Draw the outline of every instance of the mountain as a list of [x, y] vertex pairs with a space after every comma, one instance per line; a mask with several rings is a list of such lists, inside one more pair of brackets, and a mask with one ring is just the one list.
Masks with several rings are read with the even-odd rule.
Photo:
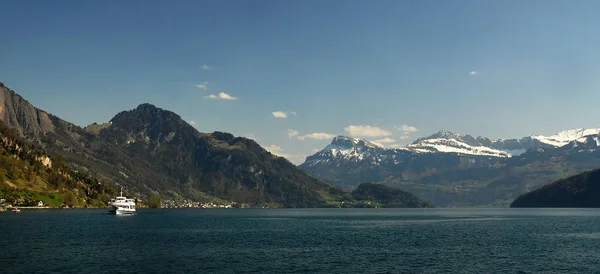
[[286, 160], [269, 153], [252, 140], [222, 132], [200, 133], [174, 113], [161, 109], [149, 104], [141, 104], [135, 110], [120, 112], [110, 121], [110, 125], [99, 131], [98, 137], [111, 143], [128, 154], [143, 160], [156, 171], [174, 180], [179, 189], [193, 197], [194, 192], [198, 191], [208, 195], [246, 203], [263, 203], [302, 207], [325, 206], [325, 201], [339, 198], [343, 193], [337, 189], [310, 176]]
[[511, 207], [557, 207], [561, 208], [572, 207], [600, 207], [600, 176], [600, 169], [586, 172], [560, 180], [520, 196], [511, 204]]
[[[350, 190], [362, 183], [382, 183], [403, 189], [441, 206], [468, 205], [507, 205], [519, 195], [558, 179], [592, 169], [600, 166], [600, 152], [598, 148], [598, 135], [589, 135], [581, 137], [581, 134], [593, 133], [597, 130], [574, 130], [562, 132], [551, 137], [542, 138], [538, 135], [517, 139], [494, 140], [486, 137], [476, 137], [444, 131], [419, 139], [405, 147], [388, 149], [373, 144], [365, 140], [339, 136], [322, 150], [308, 157], [300, 167], [318, 178]], [[563, 146], [556, 146], [539, 140], [559, 140], [556, 136], [563, 136], [562, 141], [571, 140]]]
[[52, 132], [54, 127], [49, 114], [34, 107], [20, 96], [0, 82], [0, 120], [2, 121], [8, 126], [15, 129], [22, 136], [25, 134], [32, 136], [39, 136], [46, 132]]
[[551, 136], [534, 135], [530, 138], [536, 140], [540, 142], [551, 145], [555, 147], [559, 147], [567, 145], [569, 143], [587, 136], [600, 134], [600, 127], [595, 129], [576, 129], [563, 131]]
[[328, 201], [338, 200], [346, 193], [309, 175], [284, 159], [273, 155], [251, 140], [244, 138], [236, 138], [229, 133], [216, 132], [209, 134], [198, 132], [175, 113], [161, 109], [149, 104], [141, 104], [136, 109], [119, 113], [109, 123], [81, 128], [36, 108], [2, 84], [0, 88], [0, 96], [3, 118], [24, 137], [53, 154], [64, 155], [66, 161], [98, 176], [101, 180], [124, 186], [132, 192], [141, 195], [155, 193], [173, 197], [182, 197], [197, 200], [207, 200], [218, 199], [256, 205], [267, 205], [297, 207], [327, 206]]
[[64, 162], [60, 156], [49, 157], [45, 152], [35, 149], [32, 145], [19, 137], [19, 131], [8, 126], [0, 120], [0, 198], [6, 199], [5, 204], [24, 206], [36, 206], [40, 200], [47, 206], [56, 207], [63, 205], [79, 207], [96, 207], [105, 206], [105, 202], [116, 193], [110, 185], [104, 184], [89, 175], [76, 170]]
[[366, 201], [370, 204], [372, 203], [380, 207], [403, 207], [422, 208], [433, 207], [433, 205], [428, 202], [421, 199], [413, 194], [397, 189], [391, 188], [381, 184], [363, 183], [356, 188], [352, 193], [352, 196], [357, 200]]
[[[474, 155], [498, 157], [510, 157], [514, 155], [518, 155], [530, 149], [540, 147], [545, 148], [556, 147], [550, 143], [544, 142], [541, 140], [551, 139], [554, 137], [546, 137], [539, 135], [517, 139], [492, 139], [480, 136], [474, 137], [470, 135], [453, 133], [446, 130], [442, 130], [430, 136], [421, 138], [406, 146], [411, 150], [417, 152], [425, 152], [434, 153], [438, 152], [455, 153], [470, 155]], [[574, 137], [571, 141], [577, 139]]]
[[[149, 104], [142, 104], [134, 109], [118, 113], [107, 123], [95, 123], [83, 128], [36, 108], [2, 83], [0, 89], [0, 118], [16, 131], [17, 135], [50, 155], [60, 155], [70, 167], [116, 188], [123, 187], [130, 193], [144, 199], [152, 194], [159, 194], [162, 198], [244, 204], [251, 206], [290, 207], [321, 207], [344, 206], [358, 203], [351, 194], [311, 176], [285, 159], [272, 154], [250, 139], [235, 136], [224, 132], [200, 133], [175, 113]], [[412, 204], [409, 200], [402, 205]]]

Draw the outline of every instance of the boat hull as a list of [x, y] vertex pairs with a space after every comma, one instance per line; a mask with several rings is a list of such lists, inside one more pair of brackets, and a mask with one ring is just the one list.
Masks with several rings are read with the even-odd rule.
[[128, 215], [135, 214], [136, 211], [137, 210], [133, 209], [122, 208], [113, 207], [109, 209], [109, 213], [111, 214], [118, 215]]

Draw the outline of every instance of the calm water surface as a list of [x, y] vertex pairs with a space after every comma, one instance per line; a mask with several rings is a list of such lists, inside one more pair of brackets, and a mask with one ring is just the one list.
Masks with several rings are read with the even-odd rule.
[[140, 209], [135, 216], [116, 216], [106, 214], [104, 210], [23, 210], [19, 213], [0, 212], [0, 273], [600, 273], [600, 210], [592, 209], [298, 209], [210, 209], [160, 210]]

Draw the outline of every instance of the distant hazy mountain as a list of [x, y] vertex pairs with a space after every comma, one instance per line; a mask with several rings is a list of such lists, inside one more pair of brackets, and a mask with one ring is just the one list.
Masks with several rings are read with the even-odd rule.
[[503, 139], [499, 140], [441, 131], [427, 137], [420, 138], [405, 147], [392, 149], [383, 148], [364, 140], [340, 136], [334, 138], [330, 144], [320, 151], [308, 157], [301, 167], [319, 178], [343, 187], [351, 188], [365, 182], [380, 182], [401, 187], [439, 205], [508, 205], [515, 197], [534, 188], [551, 182], [555, 180], [600, 166], [600, 156], [597, 129], [578, 129], [564, 131], [552, 136], [535, 135], [518, 139]]
[[520, 196], [511, 204], [511, 207], [596, 207], [600, 207], [600, 169], [586, 172], [560, 180]]
[[364, 183], [358, 186], [352, 193], [353, 197], [357, 200], [370, 201], [381, 207], [416, 207], [421, 208], [434, 207], [431, 203], [423, 200], [413, 194], [398, 189], [394, 189], [381, 184]]

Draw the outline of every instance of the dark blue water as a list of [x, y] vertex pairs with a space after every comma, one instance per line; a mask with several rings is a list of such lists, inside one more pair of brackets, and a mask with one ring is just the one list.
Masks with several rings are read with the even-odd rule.
[[134, 216], [115, 216], [106, 214], [104, 210], [23, 210], [19, 213], [0, 212], [0, 273], [6, 273], [600, 273], [600, 210], [564, 209], [343, 209], [235, 209], [141, 210]]

